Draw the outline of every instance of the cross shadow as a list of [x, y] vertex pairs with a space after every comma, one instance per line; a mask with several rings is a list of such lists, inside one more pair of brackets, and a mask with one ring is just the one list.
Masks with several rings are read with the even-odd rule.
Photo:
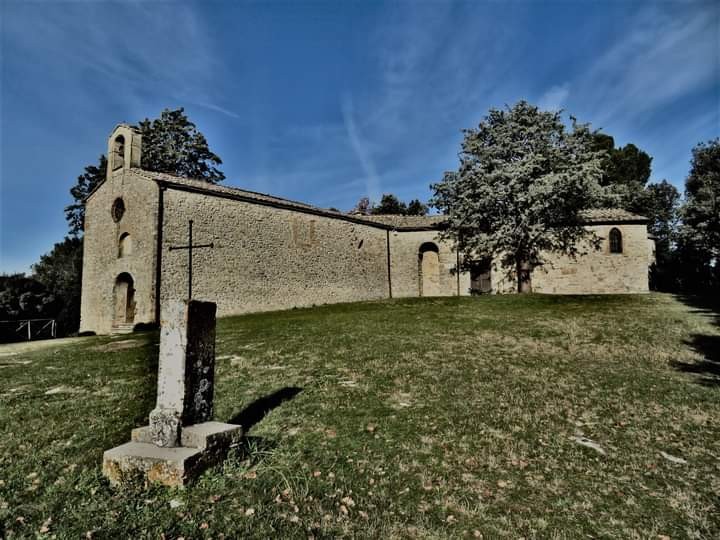
[[[684, 342], [688, 347], [704, 358], [693, 363], [676, 361], [670, 361], [670, 366], [679, 371], [701, 376], [695, 381], [703, 386], [720, 387], [720, 335], [704, 334], [694, 334]], [[692, 313], [697, 313], [710, 318], [713, 325], [720, 326], [720, 301], [696, 296], [677, 296], [679, 300], [693, 309]]]
[[233, 424], [241, 425], [245, 434], [256, 424], [260, 421], [270, 412], [284, 402], [292, 399], [303, 390], [299, 387], [290, 386], [284, 387], [266, 396], [260, 398], [252, 402], [241, 411], [228, 420], [228, 423]]

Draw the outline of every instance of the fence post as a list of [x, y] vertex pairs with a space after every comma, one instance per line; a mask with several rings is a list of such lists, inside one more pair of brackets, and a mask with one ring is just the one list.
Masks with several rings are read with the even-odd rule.
[[27, 321], [28, 331], [28, 341], [31, 341], [32, 338], [31, 333], [31, 321], [29, 320]]

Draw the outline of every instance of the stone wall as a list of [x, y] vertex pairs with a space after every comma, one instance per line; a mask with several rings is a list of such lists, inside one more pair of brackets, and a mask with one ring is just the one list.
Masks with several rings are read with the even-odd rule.
[[[648, 291], [649, 242], [647, 236], [647, 227], [643, 224], [605, 224], [587, 226], [601, 238], [600, 250], [587, 249], [588, 253], [573, 259], [566, 256], [548, 255], [544, 265], [535, 269], [532, 275], [533, 292], [556, 294], [589, 294], [644, 293]], [[516, 286], [514, 273], [509, 274], [494, 263], [492, 275], [493, 292], [503, 293], [515, 292]], [[623, 247], [622, 253], [610, 253], [608, 238], [609, 231], [615, 227], [621, 231]]]
[[[390, 242], [393, 297], [407, 297], [420, 296], [422, 292], [422, 280], [420, 252], [422, 246], [428, 243], [433, 244], [438, 247], [439, 270], [439, 296], [452, 296], [458, 294], [458, 277], [454, 270], [457, 264], [457, 256], [450, 244], [439, 240], [437, 231], [391, 231], [390, 236]], [[468, 273], [460, 273], [460, 295], [469, 295], [470, 277]]]
[[[113, 173], [91, 196], [86, 203], [80, 330], [101, 333], [109, 333], [113, 323], [116, 301], [114, 289], [118, 277], [125, 272], [132, 277], [134, 287], [135, 313], [133, 323], [152, 323], [155, 318], [155, 263], [158, 197], [158, 185], [135, 175], [125, 168]], [[126, 211], [117, 223], [112, 218], [111, 213], [114, 201], [119, 198], [123, 200]], [[130, 252], [121, 257], [119, 249], [120, 239], [124, 233], [129, 233], [129, 242], [125, 238], [125, 244], [130, 246]]]
[[194, 252], [193, 279], [193, 295], [196, 299], [217, 302], [219, 316], [251, 312], [284, 309], [329, 303], [379, 299], [388, 297], [386, 230], [338, 219], [200, 193], [179, 190], [169, 187], [165, 193], [161, 289], [161, 301], [187, 297], [187, 253], [183, 251], [168, 252], [169, 245], [186, 244], [188, 220], [193, 218], [194, 240], [198, 243], [214, 243], [214, 249], [202, 249]]

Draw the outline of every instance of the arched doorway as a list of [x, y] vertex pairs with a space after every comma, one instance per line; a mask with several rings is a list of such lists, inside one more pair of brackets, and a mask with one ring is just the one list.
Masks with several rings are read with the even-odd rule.
[[135, 310], [135, 306], [134, 295], [135, 291], [133, 277], [128, 273], [124, 272], [117, 277], [114, 288], [114, 324], [132, 324], [134, 320]]
[[421, 245], [419, 251], [420, 283], [420, 296], [440, 296], [440, 272], [439, 253], [438, 246], [431, 242], [426, 242]]

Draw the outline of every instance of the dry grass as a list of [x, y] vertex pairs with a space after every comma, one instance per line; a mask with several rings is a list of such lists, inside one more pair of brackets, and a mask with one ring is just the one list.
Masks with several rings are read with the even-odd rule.
[[[398, 301], [323, 307], [226, 319], [219, 322], [216, 419], [242, 421], [250, 429], [244, 445], [224, 465], [209, 471], [183, 493], [141, 487], [113, 492], [98, 472], [102, 451], [127, 440], [130, 428], [142, 424], [153, 405], [157, 349], [154, 334], [140, 335], [141, 347], [124, 350], [107, 337], [84, 340], [76, 346], [18, 354], [0, 374], [0, 521], [8, 538], [41, 535], [107, 537], [314, 537], [443, 538], [447, 537], [638, 538], [710, 538], [720, 536], [720, 389], [717, 314], [666, 295], [635, 297], [499, 297]], [[44, 394], [58, 386], [84, 392]]]

